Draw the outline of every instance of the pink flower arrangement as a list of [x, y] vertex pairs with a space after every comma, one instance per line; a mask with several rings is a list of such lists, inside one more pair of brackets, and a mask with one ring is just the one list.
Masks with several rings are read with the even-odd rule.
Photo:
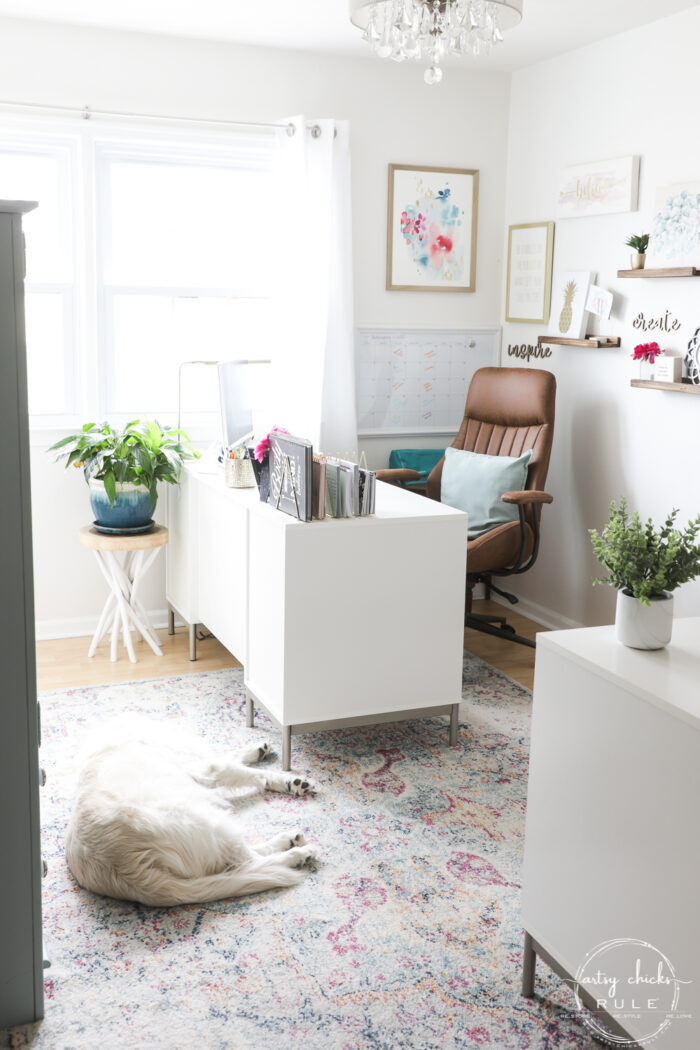
[[290, 432], [284, 428], [274, 426], [271, 432], [262, 439], [256, 446], [254, 452], [254, 456], [258, 462], [262, 463], [264, 458], [265, 453], [269, 451], [270, 445], [270, 437], [273, 432], [288, 434]]
[[643, 360], [653, 364], [656, 357], [664, 353], [656, 342], [650, 343], [640, 344], [635, 347], [632, 356], [635, 361]]

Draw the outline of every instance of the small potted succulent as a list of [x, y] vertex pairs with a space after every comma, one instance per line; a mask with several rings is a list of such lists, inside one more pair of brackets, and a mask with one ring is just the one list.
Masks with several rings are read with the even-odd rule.
[[640, 235], [633, 235], [626, 241], [626, 245], [632, 248], [634, 253], [631, 257], [631, 268], [634, 270], [644, 268], [649, 240], [649, 234], [644, 234]]
[[600, 534], [596, 529], [589, 530], [594, 553], [609, 575], [594, 579], [594, 584], [611, 583], [618, 591], [615, 623], [617, 639], [625, 645], [637, 649], [659, 649], [667, 645], [671, 638], [673, 618], [673, 590], [700, 575], [700, 543], [696, 542], [700, 528], [700, 515], [689, 522], [683, 532], [674, 526], [679, 509], [673, 509], [662, 526], [657, 531], [651, 518], [643, 523], [637, 511], [630, 515], [624, 497], [618, 506], [612, 501], [609, 520]]
[[157, 486], [160, 481], [173, 484], [179, 482], [183, 460], [200, 456], [183, 431], [167, 427], [162, 428], [155, 421], [130, 421], [120, 432], [106, 423], [86, 423], [79, 433], [70, 435], [55, 443], [49, 451], [57, 451], [56, 460], [66, 458], [65, 466], [82, 467], [89, 492], [96, 527], [103, 531], [118, 532], [144, 531], [153, 526], [152, 516], [157, 500]]

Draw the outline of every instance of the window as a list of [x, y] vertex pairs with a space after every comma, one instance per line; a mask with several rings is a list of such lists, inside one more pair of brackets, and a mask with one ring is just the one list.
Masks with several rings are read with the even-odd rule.
[[[222, 151], [144, 146], [98, 146], [98, 283], [101, 306], [100, 340], [102, 348], [103, 401], [109, 416], [150, 413], [164, 419], [175, 411], [178, 398], [178, 366], [184, 361], [266, 356], [265, 334], [270, 308], [274, 208], [270, 206], [273, 194], [272, 150]], [[213, 371], [188, 370], [184, 401], [188, 421], [217, 405]]]
[[[135, 131], [128, 136], [81, 122], [64, 135], [50, 134], [44, 121], [30, 134], [25, 120], [19, 133], [8, 118], [6, 132], [0, 131], [0, 197], [38, 201], [39, 207], [24, 218], [27, 255], [26, 316], [30, 413], [33, 427], [54, 429], [91, 419], [123, 420], [148, 414], [167, 424], [175, 421], [178, 404], [178, 369], [183, 361], [269, 356], [274, 268], [276, 152], [274, 136], [227, 133]], [[219, 419], [215, 369], [188, 369], [182, 398], [188, 427]]]
[[26, 246], [26, 323], [29, 397], [29, 410], [34, 418], [50, 423], [75, 415], [78, 407], [78, 335], [76, 327], [76, 286], [74, 228], [74, 190], [76, 174], [76, 141], [46, 136], [27, 137], [2, 135], [0, 139], [0, 198], [37, 201], [39, 207], [25, 216], [23, 222]]

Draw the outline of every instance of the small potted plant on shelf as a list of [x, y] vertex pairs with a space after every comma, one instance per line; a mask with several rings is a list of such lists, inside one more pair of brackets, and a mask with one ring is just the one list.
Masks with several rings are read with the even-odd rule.
[[633, 249], [634, 253], [631, 257], [631, 268], [635, 270], [644, 268], [646, 259], [646, 253], [649, 241], [649, 234], [644, 234], [640, 235], [633, 235], [626, 241], [626, 245]]
[[179, 482], [183, 460], [200, 456], [183, 431], [167, 427], [162, 428], [155, 421], [130, 421], [120, 432], [106, 423], [86, 423], [79, 433], [70, 435], [55, 443], [49, 451], [57, 451], [56, 459], [66, 458], [65, 466], [82, 467], [97, 528], [101, 531], [120, 533], [144, 532], [153, 526], [152, 516], [157, 500], [157, 486], [160, 481], [173, 484]]
[[593, 584], [610, 583], [618, 590], [615, 625], [617, 639], [627, 646], [638, 649], [659, 649], [667, 645], [671, 638], [673, 618], [673, 590], [700, 575], [700, 545], [696, 541], [700, 528], [700, 515], [689, 522], [682, 532], [674, 526], [679, 509], [673, 509], [660, 529], [656, 530], [651, 517], [643, 524], [637, 511], [630, 515], [624, 497], [618, 506], [612, 501], [609, 520], [600, 534], [596, 529], [589, 530], [594, 553], [609, 575], [595, 579]]

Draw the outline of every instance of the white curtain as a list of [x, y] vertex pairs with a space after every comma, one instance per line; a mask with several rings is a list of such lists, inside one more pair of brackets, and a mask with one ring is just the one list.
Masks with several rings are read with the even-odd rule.
[[274, 358], [278, 382], [276, 423], [313, 442], [314, 450], [333, 455], [348, 456], [357, 452], [357, 423], [355, 398], [349, 131], [348, 123], [300, 117], [293, 118], [294, 134], [281, 127], [278, 134], [281, 157], [281, 201], [276, 250], [279, 259], [277, 301], [281, 312], [276, 324], [278, 335]]

